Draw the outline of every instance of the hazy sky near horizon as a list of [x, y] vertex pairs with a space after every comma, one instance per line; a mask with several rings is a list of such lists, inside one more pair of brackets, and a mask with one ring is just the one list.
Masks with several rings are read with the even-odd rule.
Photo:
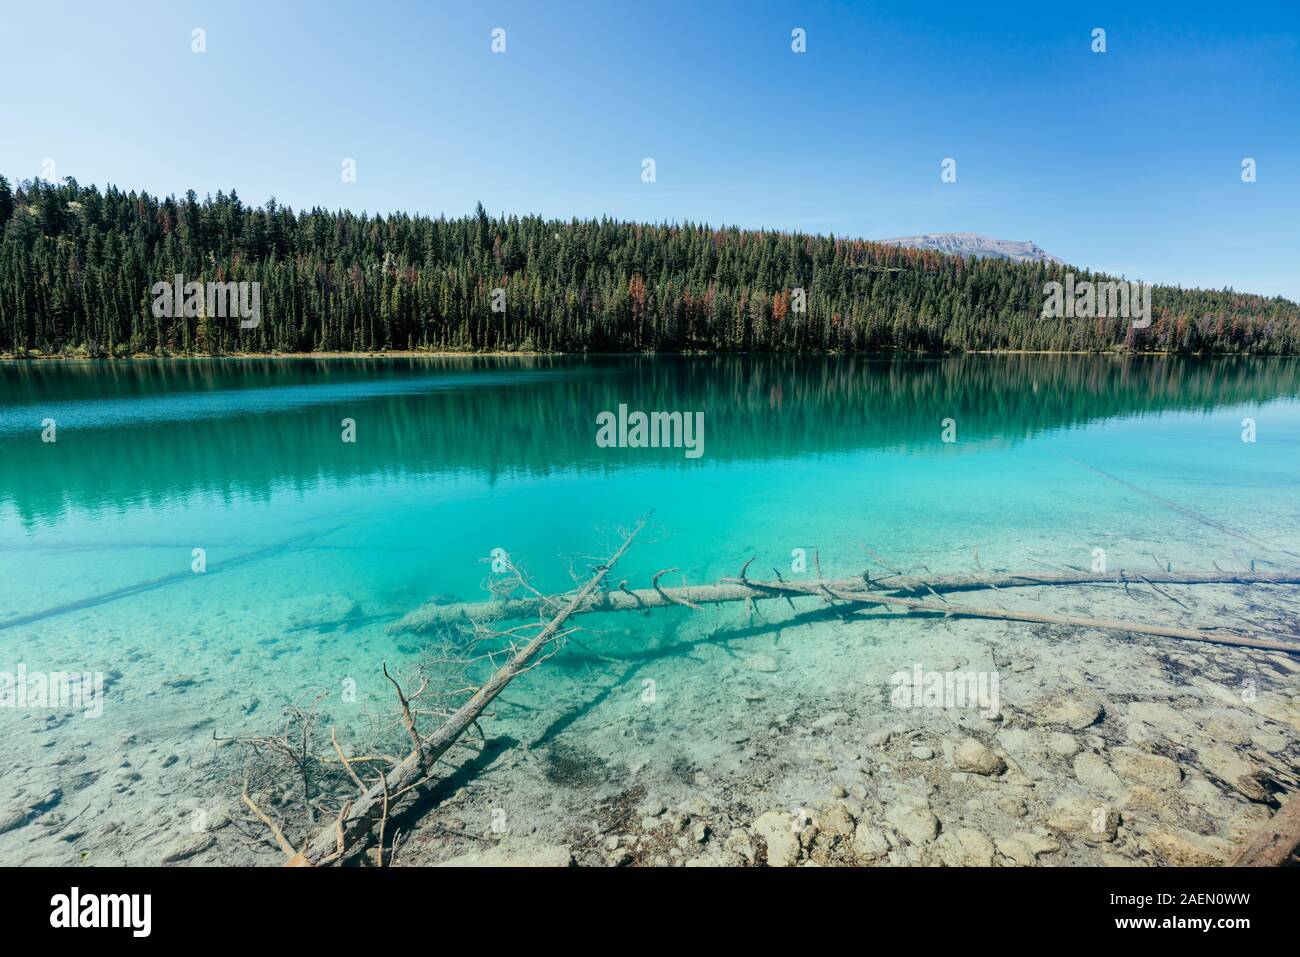
[[[481, 201], [492, 212], [740, 225], [874, 238], [960, 230], [1036, 243], [1071, 263], [1143, 280], [1300, 297], [1300, 3], [630, 3], [250, 2], [64, 2], [4, 7], [0, 87], [0, 172], [14, 180], [38, 176], [50, 158], [57, 177], [162, 194], [236, 189], [245, 202], [461, 216]], [[941, 183], [941, 162], [956, 159], [957, 182]], [[1257, 162], [1257, 182], [1242, 182], [1242, 160]], [[791, 51], [794, 28], [806, 30], [806, 53]], [[493, 28], [505, 29], [506, 52], [491, 51]], [[642, 182], [642, 159], [655, 159], [656, 182]], [[1106, 29], [1106, 53], [1091, 52], [1096, 27]], [[205, 30], [206, 53], [192, 52], [193, 29]], [[356, 160], [356, 182], [342, 181], [345, 158]]]

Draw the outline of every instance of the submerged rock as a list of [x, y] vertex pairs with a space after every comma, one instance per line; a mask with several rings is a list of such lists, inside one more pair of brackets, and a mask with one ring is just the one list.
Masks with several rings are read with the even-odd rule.
[[966, 738], [958, 743], [954, 753], [955, 764], [960, 770], [982, 775], [994, 775], [1003, 773], [1007, 768], [1006, 762], [982, 743], [973, 738]]
[[1212, 742], [1232, 746], [1243, 746], [1250, 743], [1250, 731], [1245, 719], [1238, 715], [1222, 711], [1212, 711], [1204, 714], [1202, 722], [1205, 736]]
[[1078, 753], [1081, 749], [1080, 742], [1072, 735], [1064, 732], [1054, 731], [1048, 734], [1046, 739], [1048, 748], [1055, 753], [1066, 757], [1070, 757]]
[[1140, 844], [1161, 856], [1169, 864], [1175, 866], [1214, 866], [1226, 863], [1233, 853], [1232, 844], [1217, 837], [1198, 835], [1183, 829], [1151, 830], [1140, 838]]
[[994, 843], [980, 831], [970, 828], [959, 828], [954, 831], [945, 831], [937, 840], [934, 845], [935, 852], [941, 862], [947, 866], [991, 866], [993, 861]]
[[801, 849], [797, 819], [789, 813], [781, 811], [769, 811], [758, 817], [751, 826], [751, 830], [764, 841], [767, 851], [767, 864], [776, 867], [793, 866], [798, 863]]
[[1143, 702], [1135, 701], [1128, 705], [1127, 735], [1134, 744], [1141, 744], [1160, 739], [1184, 742], [1189, 742], [1199, 734], [1196, 724], [1184, 713], [1163, 702]]
[[876, 861], [888, 855], [890, 848], [888, 839], [884, 831], [863, 818], [858, 824], [854, 834], [853, 843], [853, 850], [859, 860], [865, 863]]
[[742, 828], [734, 828], [725, 841], [725, 849], [726, 853], [733, 855], [742, 862], [750, 864], [754, 863], [756, 856], [753, 840], [749, 834]]
[[1273, 754], [1280, 754], [1287, 749], [1288, 743], [1284, 735], [1270, 731], [1256, 731], [1251, 734], [1251, 742], [1263, 750]]
[[1054, 840], [1029, 832], [1017, 832], [1009, 837], [997, 839], [996, 844], [997, 851], [1021, 866], [1033, 866], [1040, 855], [1059, 851], [1060, 847]]
[[1155, 789], [1146, 785], [1138, 784], [1127, 789], [1120, 798], [1118, 804], [1125, 813], [1126, 820], [1132, 817], [1143, 817], [1153, 819], [1162, 819], [1169, 815], [1186, 815], [1189, 809], [1185, 800], [1178, 794]]
[[1242, 756], [1227, 746], [1213, 744], [1200, 750], [1197, 755], [1203, 767], [1212, 774], [1228, 784], [1240, 793], [1253, 801], [1267, 802], [1270, 794], [1262, 784], [1260, 770]]
[[998, 746], [1008, 754], [1014, 757], [1015, 761], [1023, 766], [1041, 764], [1049, 759], [1049, 753], [1041, 734], [1035, 730], [1019, 728], [1008, 728], [999, 732], [996, 737]]
[[855, 821], [847, 806], [842, 803], [836, 803], [826, 810], [821, 816], [818, 822], [819, 834], [833, 838], [849, 838], [854, 834], [855, 826]]
[[1074, 695], [1055, 695], [1039, 700], [1027, 709], [1028, 718], [1038, 724], [1063, 726], [1078, 731], [1088, 727], [1095, 723], [1104, 713], [1101, 703], [1091, 698]]
[[1025, 817], [1028, 812], [1027, 807], [1024, 801], [1018, 798], [1011, 796], [1003, 796], [997, 800], [996, 805], [999, 810], [1012, 817], [1021, 818]]
[[1091, 843], [1104, 843], [1113, 841], [1117, 835], [1119, 815], [1112, 807], [1080, 796], [1071, 795], [1058, 799], [1051, 809], [1047, 820], [1050, 826], [1072, 837], [1079, 838]]
[[1110, 768], [1103, 756], [1092, 752], [1085, 752], [1076, 756], [1073, 763], [1073, 769], [1078, 780], [1091, 790], [1105, 794], [1119, 793], [1123, 786], [1121, 780]]
[[928, 807], [908, 804], [894, 804], [885, 812], [885, 819], [911, 843], [918, 846], [926, 844], [933, 840], [939, 832], [939, 821]]
[[1181, 782], [1182, 773], [1176, 762], [1168, 758], [1127, 747], [1118, 747], [1113, 752], [1113, 765], [1115, 773], [1126, 782], [1145, 784], [1155, 788], [1174, 788]]

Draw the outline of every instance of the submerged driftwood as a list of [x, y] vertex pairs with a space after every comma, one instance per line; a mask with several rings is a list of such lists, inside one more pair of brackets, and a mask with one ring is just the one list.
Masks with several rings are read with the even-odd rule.
[[1232, 864], [1236, 866], [1277, 867], [1289, 863], [1294, 855], [1300, 850], [1300, 793], [1293, 795], [1281, 809], [1254, 833], [1233, 859]]
[[1300, 643], [1292, 643], [1281, 638], [1216, 632], [1079, 616], [1069, 616], [1004, 609], [980, 608], [962, 605], [928, 603], [918, 600], [888, 596], [853, 596], [853, 602], [901, 606], [911, 610], [955, 616], [1061, 625], [1188, 640], [1263, 650], [1269, 650], [1300, 654]]
[[[816, 597], [849, 603], [887, 605], [918, 612], [1085, 627], [1296, 653], [1300, 653], [1300, 645], [1282, 640], [1280, 636], [1245, 636], [1211, 631], [951, 604], [940, 597], [944, 593], [1034, 586], [1200, 584], [1300, 584], [1299, 573], [1237, 573], [1221, 571], [1193, 573], [1153, 572], [1149, 574], [1130, 574], [1122, 570], [1115, 574], [1093, 573], [950, 575], [921, 578], [897, 575], [872, 580], [867, 574], [855, 578], [761, 581], [741, 577], [710, 585], [660, 587], [657, 575], [650, 589], [629, 589], [623, 581], [617, 590], [591, 591], [571, 614], [648, 610], [675, 605], [690, 607], [730, 602]], [[561, 605], [570, 598], [569, 594], [477, 603], [425, 604], [388, 627], [394, 631], [424, 632], [445, 624], [475, 620], [509, 620], [529, 617]], [[939, 600], [939, 604], [915, 600], [912, 596], [928, 594]]]
[[546, 647], [566, 634], [564, 624], [596, 592], [611, 568], [624, 554], [644, 526], [642, 521], [633, 528], [610, 558], [603, 562], [583, 585], [563, 601], [549, 619], [537, 623], [538, 631], [515, 651], [466, 702], [429, 735], [421, 739], [412, 722], [406, 698], [399, 689], [398, 694], [413, 745], [412, 751], [343, 809], [336, 821], [316, 832], [286, 866], [311, 866], [339, 861], [378, 827], [380, 835], [380, 855], [383, 851], [383, 827], [398, 802], [427, 783], [437, 762], [475, 722], [486, 708], [515, 677], [531, 668]]

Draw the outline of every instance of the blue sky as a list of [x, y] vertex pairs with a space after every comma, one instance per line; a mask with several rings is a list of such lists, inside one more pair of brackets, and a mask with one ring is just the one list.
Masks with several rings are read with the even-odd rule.
[[[43, 3], [6, 4], [0, 65], [0, 171], [12, 179], [36, 176], [51, 157], [57, 176], [166, 194], [237, 189], [244, 201], [463, 215], [480, 200], [493, 212], [735, 224], [877, 238], [959, 230], [1033, 241], [1070, 262], [1139, 279], [1300, 297], [1300, 3], [638, 3], [238, 2]], [[1241, 182], [1242, 158], [1257, 160], [1257, 183]], [[791, 29], [806, 29], [807, 53], [791, 52]], [[957, 160], [957, 182], [939, 181], [944, 157]], [[192, 53], [191, 30], [205, 29], [207, 52]], [[1106, 29], [1107, 52], [1090, 51], [1095, 27]], [[496, 26], [506, 30], [506, 53], [489, 49]], [[342, 182], [341, 162], [356, 159], [356, 183]], [[641, 182], [645, 157], [656, 160], [656, 183]]]

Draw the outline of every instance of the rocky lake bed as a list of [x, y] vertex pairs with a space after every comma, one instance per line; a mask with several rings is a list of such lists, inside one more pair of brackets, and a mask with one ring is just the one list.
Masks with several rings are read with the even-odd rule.
[[[605, 621], [503, 695], [482, 741], [458, 751], [442, 787], [410, 822], [395, 862], [398, 866], [509, 864], [609, 866], [873, 865], [1014, 866], [1221, 865], [1296, 787], [1300, 768], [1300, 656], [1044, 625], [847, 612], [804, 601], [797, 610], [772, 602], [749, 624], [735, 609], [658, 613], [655, 637], [637, 648]], [[200, 695], [208, 676], [157, 675], [136, 706], [114, 710], [123, 724], [112, 754], [77, 741], [79, 716], [21, 717], [42, 744], [0, 802], [0, 854], [34, 863], [273, 865], [285, 858], [238, 798], [239, 750], [213, 733], [268, 726], [276, 709], [257, 695], [231, 695], [202, 714], [155, 704]], [[1056, 607], [1171, 620], [1213, 606], [1217, 617], [1294, 628], [1297, 604], [1286, 587], [1199, 586], [1165, 588], [1186, 610], [1155, 593], [1106, 588], [1052, 590]], [[899, 705], [892, 689], [918, 666], [928, 673], [996, 674], [996, 706]], [[1018, 589], [998, 597], [1027, 606], [1043, 603], [1042, 589]], [[145, 710], [153, 716], [147, 730], [129, 730]], [[273, 816], [279, 800], [259, 795]]]

